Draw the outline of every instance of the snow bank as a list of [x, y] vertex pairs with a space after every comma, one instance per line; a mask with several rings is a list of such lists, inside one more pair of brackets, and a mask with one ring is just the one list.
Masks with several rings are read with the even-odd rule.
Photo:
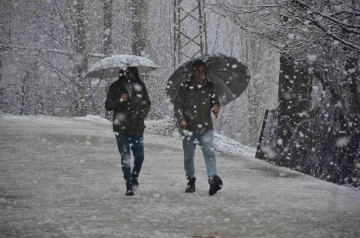
[[112, 122], [99, 116], [95, 115], [88, 115], [85, 117], [75, 117], [75, 119], [84, 120], [85, 120], [101, 123], [108, 124], [112, 124]]
[[[254, 157], [255, 155], [256, 149], [251, 147], [245, 146], [234, 140], [222, 135], [215, 132], [214, 135], [214, 145], [216, 151], [221, 152], [228, 154], [235, 155], [241, 155], [245, 156]], [[159, 135], [176, 138], [180, 140], [181, 137], [172, 119], [168, 117], [162, 120], [149, 120], [145, 121], [146, 126], [145, 133], [150, 134]]]
[[8, 114], [0, 114], [0, 118], [1, 117], [8, 119], [25, 120], [31, 120], [34, 119], [30, 116], [25, 115], [25, 116], [16, 115]]
[[[247, 156], [250, 157], [254, 157], [257, 149], [245, 146], [238, 142], [234, 140], [222, 135], [215, 132], [214, 135], [214, 142], [215, 150], [226, 154]], [[146, 126], [145, 131], [146, 134], [158, 135], [168, 137], [174, 138], [181, 141], [181, 137], [174, 123], [170, 117], [166, 117], [165, 119], [159, 120], [146, 120], [145, 123]], [[23, 116], [8, 114], [0, 114], [1, 117], [6, 117], [7, 119], [28, 120], [44, 120], [54, 118], [49, 116], [31, 116], [29, 115]], [[95, 115], [88, 115], [84, 117], [76, 117], [73, 119], [80, 120], [85, 120], [105, 124], [112, 124], [112, 122], [99, 116]]]
[[145, 133], [149, 134], [160, 135], [170, 137], [176, 137], [176, 133], [177, 129], [175, 126], [175, 124], [170, 117], [166, 117], [165, 119], [159, 120], [146, 120], [145, 123], [146, 128], [145, 129]]
[[222, 135], [215, 132], [214, 135], [214, 140], [215, 150], [221, 152], [223, 152], [227, 154], [238, 155], [242, 155], [252, 157], [254, 157], [256, 152], [256, 148], [254, 148], [243, 145], [236, 141], [227, 137]]

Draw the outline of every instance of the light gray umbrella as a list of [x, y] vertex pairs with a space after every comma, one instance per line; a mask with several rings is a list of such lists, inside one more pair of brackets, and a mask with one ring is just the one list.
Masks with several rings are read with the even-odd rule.
[[207, 79], [213, 82], [219, 97], [220, 101], [223, 106], [239, 97], [244, 92], [248, 85], [250, 78], [246, 66], [233, 57], [226, 56], [222, 54], [206, 54], [183, 63], [169, 78], [166, 88], [166, 92], [172, 103], [173, 103], [178, 92], [180, 84], [190, 79], [193, 71], [192, 63], [197, 60], [201, 60], [207, 65]]
[[93, 64], [90, 68], [85, 76], [88, 77], [101, 78], [105, 78], [118, 77], [120, 70], [126, 70], [127, 67], [138, 67], [139, 73], [143, 73], [148, 72], [154, 70], [158, 67], [154, 62], [144, 57], [132, 55], [113, 55], [115, 56], [110, 56], [102, 59]]

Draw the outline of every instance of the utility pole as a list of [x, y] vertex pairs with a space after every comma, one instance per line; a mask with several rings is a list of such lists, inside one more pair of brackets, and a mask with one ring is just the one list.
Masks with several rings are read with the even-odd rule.
[[[174, 47], [174, 55], [173, 59], [175, 68], [182, 62], [200, 55], [207, 53], [207, 42], [206, 19], [206, 15], [204, 11], [205, 5], [205, 0], [174, 0], [174, 35], [173, 39]], [[199, 29], [194, 31], [195, 28]]]

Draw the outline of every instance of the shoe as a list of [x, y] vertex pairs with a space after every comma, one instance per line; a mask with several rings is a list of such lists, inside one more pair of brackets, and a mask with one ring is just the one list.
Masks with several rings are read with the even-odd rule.
[[188, 178], [189, 182], [188, 181], [187, 187], [185, 191], [187, 193], [194, 193], [195, 191], [195, 184], [196, 178]]
[[135, 192], [138, 188], [139, 187], [138, 176], [137, 176], [133, 174], [132, 177], [132, 190]]
[[221, 178], [219, 176], [215, 175], [214, 177], [210, 177], [209, 180], [210, 187], [209, 191], [209, 195], [213, 195], [217, 193], [217, 191], [221, 189], [223, 184]]
[[126, 194], [124, 195], [129, 196], [133, 196], [134, 194], [134, 192], [132, 188], [132, 183], [131, 182], [127, 182], [126, 185]]

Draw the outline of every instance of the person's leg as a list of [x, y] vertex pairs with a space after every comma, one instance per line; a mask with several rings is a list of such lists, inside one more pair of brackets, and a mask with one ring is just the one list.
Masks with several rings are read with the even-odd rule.
[[208, 181], [210, 186], [209, 193], [209, 195], [213, 195], [217, 193], [217, 191], [221, 189], [223, 184], [221, 179], [217, 174], [216, 159], [214, 149], [213, 140], [214, 138], [213, 131], [207, 131], [199, 136], [199, 142], [201, 146], [206, 166], [209, 179]]
[[183, 143], [184, 157], [184, 165], [186, 176], [187, 178], [192, 179], [190, 178], [195, 178], [194, 156], [195, 152], [196, 145], [194, 142], [194, 135], [192, 134], [186, 134], [188, 135], [184, 135]]
[[194, 142], [196, 136], [192, 133], [188, 134], [186, 134], [183, 140], [184, 158], [184, 166], [187, 179], [189, 180], [185, 191], [187, 193], [194, 193], [195, 191], [195, 183], [196, 179], [195, 176], [194, 157], [196, 145]]
[[137, 179], [140, 173], [144, 159], [144, 149], [143, 138], [143, 134], [138, 134], [136, 135], [132, 135], [131, 138], [131, 149], [133, 153], [134, 157], [134, 165], [132, 173], [133, 178]]
[[218, 174], [217, 173], [216, 159], [215, 155], [213, 142], [214, 138], [214, 136], [213, 131], [206, 131], [208, 132], [201, 133], [198, 138], [203, 154], [207, 171], [207, 174], [209, 178], [213, 177]]
[[131, 171], [130, 158], [130, 154], [129, 139], [130, 139], [128, 135], [120, 134], [118, 135], [116, 135], [116, 136], [118, 147], [119, 152], [121, 156], [121, 164], [124, 177], [124, 178], [128, 184], [129, 183], [131, 182]]

